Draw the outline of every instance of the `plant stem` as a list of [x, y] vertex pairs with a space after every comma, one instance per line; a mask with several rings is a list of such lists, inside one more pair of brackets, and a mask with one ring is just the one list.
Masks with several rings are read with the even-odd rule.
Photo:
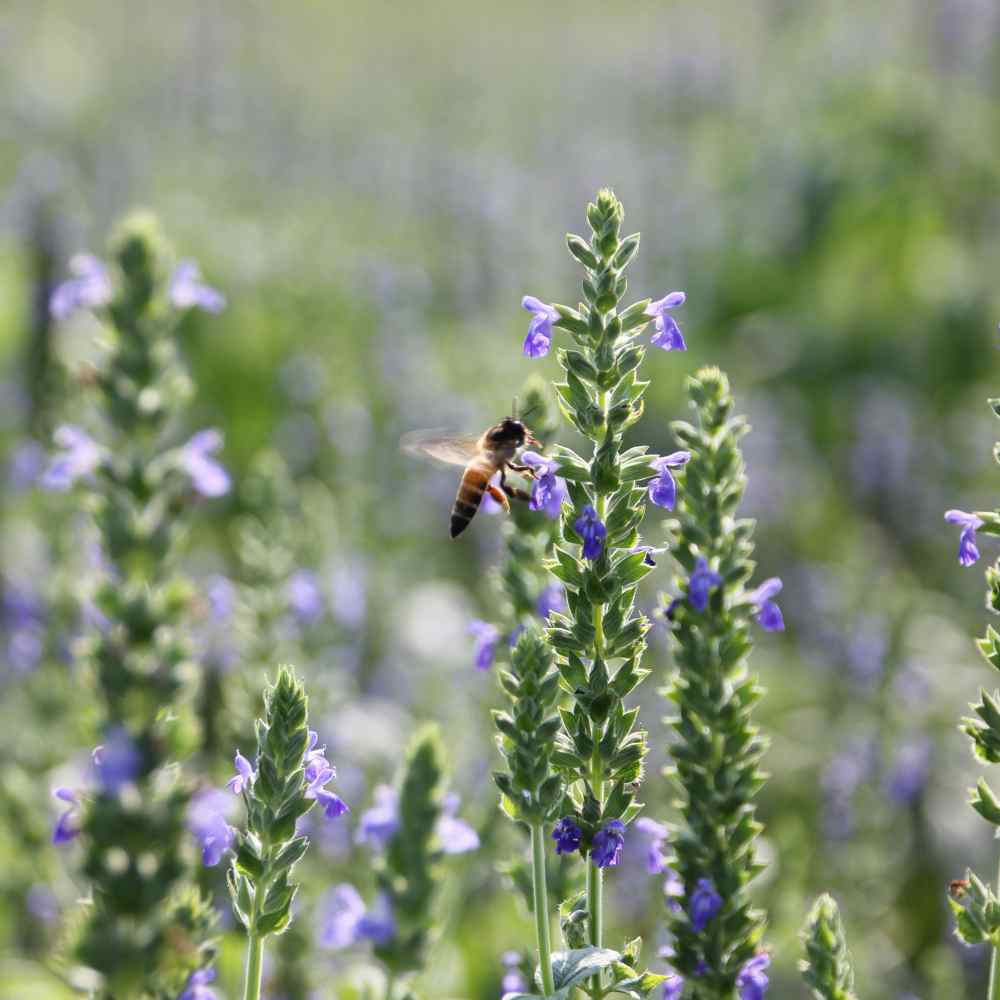
[[392, 1000], [392, 998], [395, 982], [394, 974], [390, 971], [386, 971], [385, 1000]]
[[534, 823], [531, 827], [533, 892], [533, 902], [539, 963], [544, 995], [551, 996], [555, 991], [552, 967], [551, 952], [550, 923], [548, 906], [543, 831], [542, 823]]
[[263, 939], [254, 932], [248, 932], [248, 947], [246, 965], [244, 1000], [259, 1000], [261, 987], [263, 947]]
[[[988, 1000], [1000, 1000], [1000, 949], [997, 945], [993, 945], [991, 955], [990, 971], [988, 993]], [[998, 873], [997, 877], [998, 891], [1000, 891], [1000, 864], [998, 864]]]

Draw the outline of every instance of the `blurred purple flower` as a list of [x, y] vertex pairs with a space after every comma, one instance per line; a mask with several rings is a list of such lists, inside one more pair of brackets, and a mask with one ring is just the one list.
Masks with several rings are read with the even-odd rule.
[[213, 428], [199, 431], [178, 451], [178, 465], [189, 477], [195, 491], [205, 497], [214, 498], [224, 495], [229, 491], [231, 482], [229, 475], [225, 468], [211, 455], [223, 447], [223, 438], [221, 432]]
[[256, 774], [250, 761], [237, 749], [234, 760], [237, 773], [227, 782], [227, 789], [235, 795], [240, 795], [252, 786], [256, 778]]
[[591, 505], [586, 505], [581, 515], [574, 524], [574, 529], [581, 538], [583, 545], [583, 558], [590, 560], [596, 560], [602, 552], [607, 532], [605, 524], [598, 518], [595, 508]]
[[736, 985], [739, 991], [739, 1000], [763, 1000], [764, 996], [769, 984], [769, 979], [765, 972], [771, 961], [769, 954], [765, 952], [760, 952], [743, 964], [737, 976]]
[[521, 955], [515, 951], [506, 951], [501, 958], [504, 971], [501, 983], [501, 999], [509, 994], [525, 993], [528, 989], [528, 983], [521, 970]]
[[95, 255], [83, 253], [72, 256], [69, 265], [69, 271], [74, 276], [58, 284], [53, 291], [49, 301], [49, 307], [52, 317], [59, 321], [65, 320], [74, 312], [80, 309], [99, 309], [111, 301], [113, 291], [109, 274], [104, 264]]
[[338, 622], [347, 628], [358, 629], [364, 624], [367, 609], [365, 564], [359, 559], [353, 559], [336, 568], [331, 574], [330, 581], [331, 609]]
[[500, 637], [499, 631], [495, 626], [479, 619], [474, 619], [469, 623], [468, 632], [475, 638], [474, 664], [477, 670], [485, 671], [490, 668], [494, 660]]
[[217, 995], [210, 985], [216, 979], [216, 971], [211, 968], [201, 968], [192, 973], [188, 979], [183, 992], [179, 995], [178, 1000], [216, 1000]]
[[681, 900], [685, 895], [685, 888], [683, 880], [675, 869], [668, 867], [664, 868], [665, 879], [663, 885], [663, 892], [668, 909], [675, 913], [682, 912]]
[[704, 612], [707, 606], [710, 590], [722, 584], [722, 577], [717, 573], [711, 570], [705, 558], [699, 557], [689, 580], [688, 591], [689, 602], [693, 608], [699, 612]]
[[658, 548], [653, 546], [640, 544], [633, 547], [628, 551], [632, 554], [642, 552], [644, 555], [644, 563], [649, 566], [655, 566], [656, 562], [653, 556], [662, 555], [666, 550], [665, 546]]
[[578, 825], [569, 817], [563, 817], [555, 824], [551, 836], [555, 842], [557, 855], [570, 854], [579, 850], [582, 839], [582, 832]]
[[375, 805], [361, 814], [355, 838], [356, 842], [369, 845], [374, 850], [383, 851], [397, 831], [399, 824], [397, 805], [398, 797], [395, 789], [387, 785], [378, 785], [374, 790]]
[[362, 915], [357, 925], [357, 938], [369, 940], [377, 946], [386, 944], [393, 939], [396, 933], [396, 923], [392, 908], [391, 900], [387, 893], [379, 892], [376, 898], [375, 904]]
[[480, 845], [479, 836], [471, 826], [456, 816], [460, 802], [460, 797], [453, 793], [445, 796], [442, 805], [442, 812], [436, 824], [435, 831], [443, 852], [447, 854], [458, 854], [477, 849]]
[[317, 802], [322, 808], [325, 818], [330, 819], [335, 819], [351, 811], [347, 803], [336, 794], [326, 789], [318, 789], [314, 795]]
[[60, 913], [60, 904], [58, 898], [49, 886], [43, 883], [34, 883], [28, 890], [25, 901], [28, 912], [40, 922], [46, 925], [52, 925], [57, 921]]
[[318, 942], [321, 947], [338, 950], [351, 946], [357, 939], [357, 928], [365, 909], [363, 900], [353, 885], [342, 883], [328, 890], [321, 899], [318, 908]]
[[772, 599], [782, 590], [782, 582], [779, 578], [775, 577], [766, 580], [758, 587], [747, 595], [756, 608], [756, 620], [765, 631], [784, 631], [783, 617], [779, 607]]
[[670, 469], [682, 467], [691, 459], [690, 451], [681, 450], [666, 456], [658, 458], [651, 463], [651, 467], [658, 473], [658, 477], [651, 482], [648, 488], [648, 494], [650, 501], [654, 504], [670, 511], [674, 510], [676, 499], [676, 483]]
[[668, 973], [668, 979], [663, 983], [662, 1000], [680, 1000], [683, 993], [685, 983], [684, 978], [675, 972]]
[[535, 297], [526, 295], [522, 299], [522, 308], [532, 313], [532, 317], [528, 333], [523, 345], [523, 353], [530, 358], [537, 358], [547, 355], [550, 349], [553, 334], [552, 325], [559, 317], [558, 312], [550, 305], [544, 303]]
[[612, 819], [594, 836], [591, 852], [592, 861], [596, 867], [601, 868], [618, 865], [620, 861], [624, 844], [625, 826], [619, 819]]
[[976, 515], [955, 509], [946, 512], [944, 517], [947, 522], [959, 525], [961, 529], [958, 556], [960, 566], [967, 567], [978, 561], [980, 554], [977, 544], [976, 531], [984, 524], [983, 520]]
[[647, 844], [647, 853], [646, 866], [648, 874], [659, 874], [668, 870], [667, 858], [662, 849], [669, 833], [668, 828], [664, 825], [648, 817], [639, 817], [632, 827], [646, 838]]
[[701, 878], [696, 883], [695, 889], [691, 894], [688, 905], [689, 916], [693, 929], [699, 934], [705, 927], [717, 914], [722, 906], [722, 899], [711, 880], [706, 878]]
[[678, 325], [668, 311], [681, 305], [687, 300], [684, 292], [674, 291], [647, 306], [645, 310], [645, 314], [655, 319], [655, 331], [651, 339], [651, 343], [668, 351], [676, 350], [685, 351], [687, 347]]
[[563, 586], [559, 583], [552, 583], [545, 586], [539, 595], [536, 602], [536, 612], [541, 619], [546, 620], [552, 612], [562, 612], [566, 608], [565, 592]]
[[116, 794], [126, 785], [134, 781], [140, 770], [142, 759], [139, 749], [125, 728], [121, 726], [113, 726], [106, 733], [104, 743], [94, 748], [92, 758], [102, 789], [109, 794]]
[[47, 457], [44, 449], [35, 441], [25, 441], [16, 446], [7, 465], [7, 481], [13, 491], [19, 492], [34, 486], [45, 468]]
[[885, 791], [893, 801], [901, 805], [911, 804], [919, 797], [927, 782], [930, 766], [931, 744], [928, 737], [922, 736], [903, 743], [897, 750], [893, 763], [885, 782]]
[[40, 484], [44, 489], [55, 491], [66, 491], [80, 478], [89, 476], [98, 469], [104, 460], [105, 450], [80, 428], [74, 425], [62, 425], [54, 432], [54, 442], [61, 452], [56, 454], [41, 477]]
[[225, 624], [231, 617], [235, 608], [236, 598], [236, 587], [230, 579], [220, 574], [215, 574], [206, 581], [205, 590], [213, 620], [219, 624]]
[[177, 264], [170, 279], [168, 291], [168, 297], [171, 304], [178, 309], [200, 308], [208, 312], [217, 314], [225, 308], [226, 302], [225, 296], [217, 290], [203, 283], [200, 279], [200, 270], [198, 264], [191, 260], [183, 260]]
[[55, 797], [68, 804], [68, 808], [58, 817], [52, 833], [52, 843], [58, 845], [64, 844], [74, 839], [80, 832], [79, 812], [80, 800], [78, 794], [71, 789], [64, 787], [57, 787], [52, 791]]
[[863, 615], [855, 622], [848, 635], [846, 643], [847, 664], [851, 675], [855, 680], [864, 684], [869, 684], [877, 680], [882, 674], [889, 645], [889, 639], [884, 620], [876, 615]]
[[537, 470], [537, 477], [533, 480], [529, 508], [535, 511], [543, 511], [552, 520], [558, 519], [561, 513], [562, 504], [568, 495], [565, 480], [557, 476], [558, 463], [532, 451], [527, 451], [522, 454], [522, 461]]
[[324, 600], [314, 573], [306, 569], [299, 569], [291, 575], [286, 586], [287, 601], [291, 611], [302, 625], [312, 625], [322, 617], [324, 610]]
[[188, 828], [199, 842], [202, 849], [203, 865], [213, 867], [219, 863], [226, 851], [230, 849], [235, 839], [235, 832], [225, 819], [231, 799], [218, 789], [206, 789], [194, 794], [188, 807], [187, 818]]

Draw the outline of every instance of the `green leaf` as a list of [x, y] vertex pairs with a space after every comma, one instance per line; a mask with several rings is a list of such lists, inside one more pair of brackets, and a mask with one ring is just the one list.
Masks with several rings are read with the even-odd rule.
[[656, 974], [647, 970], [636, 975], [616, 981], [614, 985], [614, 991], [623, 993], [631, 997], [638, 998], [646, 997], [650, 993], [665, 982], [669, 977], [665, 975]]
[[623, 958], [619, 952], [609, 949], [590, 946], [590, 947], [554, 952], [552, 956], [553, 976], [557, 991], [566, 991], [581, 982], [597, 974]]

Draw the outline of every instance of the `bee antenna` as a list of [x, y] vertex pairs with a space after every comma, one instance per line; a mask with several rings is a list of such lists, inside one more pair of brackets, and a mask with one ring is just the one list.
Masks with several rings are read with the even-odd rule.
[[519, 402], [518, 397], [516, 394], [513, 398], [512, 407], [512, 419], [518, 419], [518, 408]]
[[521, 417], [522, 421], [528, 419], [532, 413], [536, 412], [540, 408], [541, 402], [537, 402], [527, 410], [525, 412]]

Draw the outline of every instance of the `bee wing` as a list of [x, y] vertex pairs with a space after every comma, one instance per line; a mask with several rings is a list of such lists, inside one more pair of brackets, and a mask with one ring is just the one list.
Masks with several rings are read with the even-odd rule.
[[438, 430], [410, 432], [401, 438], [400, 445], [403, 451], [418, 456], [426, 456], [448, 465], [464, 466], [478, 454], [478, 437], [474, 435], [457, 435]]

